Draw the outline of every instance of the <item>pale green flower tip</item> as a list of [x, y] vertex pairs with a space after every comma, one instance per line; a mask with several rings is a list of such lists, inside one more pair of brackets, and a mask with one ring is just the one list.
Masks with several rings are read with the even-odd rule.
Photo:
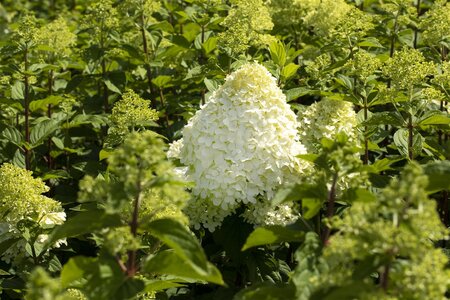
[[340, 133], [345, 133], [349, 142], [359, 144], [357, 128], [357, 121], [356, 114], [351, 103], [344, 101], [328, 99], [326, 98], [309, 106], [303, 111], [299, 113], [299, 130], [302, 137], [301, 140], [305, 146], [309, 153], [317, 153], [321, 147], [321, 141], [324, 137], [331, 140], [335, 140]]
[[423, 41], [428, 44], [435, 46], [439, 46], [439, 43], [444, 41], [449, 40], [450, 24], [450, 3], [445, 3], [448, 1], [435, 1], [435, 2], [431, 9], [426, 12], [420, 24], [420, 28], [423, 30], [422, 37]]
[[67, 56], [71, 54], [71, 47], [75, 46], [76, 40], [76, 36], [70, 29], [66, 21], [62, 16], [52, 22], [38, 29], [34, 38], [35, 44], [45, 45], [50, 47], [54, 50], [53, 55]]
[[388, 59], [382, 69], [384, 75], [392, 80], [392, 86], [399, 90], [406, 90], [410, 91], [413, 87], [422, 84], [427, 76], [437, 74], [437, 68], [435, 64], [426, 60], [422, 53], [418, 49], [405, 48], [400, 51], [397, 51], [392, 58]]
[[156, 121], [159, 117], [158, 112], [150, 107], [150, 101], [146, 100], [142, 98], [132, 90], [128, 89], [122, 96], [122, 99], [118, 101], [114, 104], [110, 118], [112, 124], [111, 125], [108, 132], [107, 143], [110, 146], [121, 144], [128, 134], [136, 129], [148, 126], [151, 122]]
[[219, 40], [219, 44], [230, 50], [232, 55], [238, 55], [243, 53], [252, 46], [259, 47], [268, 44], [274, 40], [266, 33], [273, 28], [273, 25], [268, 7], [265, 4], [262, 0], [235, 0], [232, 2], [233, 6], [229, 11], [228, 15], [222, 23], [226, 30], [218, 35]]

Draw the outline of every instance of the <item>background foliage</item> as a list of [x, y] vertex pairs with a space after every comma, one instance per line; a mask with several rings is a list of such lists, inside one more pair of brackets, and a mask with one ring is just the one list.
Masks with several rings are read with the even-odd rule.
[[[450, 3], [443, 0], [357, 0], [353, 1], [309, 0], [99, 0], [3, 0], [0, 6], [0, 291], [2, 299], [310, 299], [447, 299], [449, 286], [448, 253], [450, 166], [450, 120], [447, 107], [450, 99]], [[200, 226], [192, 227], [184, 207], [197, 201], [190, 191], [195, 183], [183, 181], [175, 172], [181, 161], [166, 158], [167, 144], [181, 138], [183, 127], [225, 81], [225, 77], [249, 62], [258, 62], [270, 71], [298, 119], [298, 135], [307, 152], [298, 157], [308, 169], [292, 182], [267, 188], [278, 192], [268, 200], [275, 206], [286, 205], [296, 211], [296, 222], [255, 227], [240, 215], [248, 207], [241, 205], [212, 232]]]

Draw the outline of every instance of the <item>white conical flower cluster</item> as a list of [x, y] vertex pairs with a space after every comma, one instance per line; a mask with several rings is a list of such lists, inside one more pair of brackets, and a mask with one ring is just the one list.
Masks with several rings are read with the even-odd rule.
[[[195, 197], [189, 206], [187, 212], [195, 226], [201, 224], [213, 231], [226, 216], [231, 214], [243, 203], [247, 208], [246, 219], [255, 224], [263, 224], [267, 222], [258, 214], [248, 213], [257, 202], [263, 201], [270, 202], [276, 190], [282, 184], [291, 181], [306, 168], [300, 164], [295, 155], [305, 153], [305, 149], [298, 139], [297, 130], [298, 125], [295, 115], [286, 102], [285, 96], [276, 84], [276, 79], [261, 65], [254, 63], [245, 65], [227, 77], [223, 86], [214, 92], [207, 103], [195, 115], [183, 129], [183, 140], [174, 144], [174, 148], [179, 148], [179, 155], [181, 163], [188, 167], [186, 173], [187, 179], [196, 183], [193, 192]], [[168, 152], [173, 156], [178, 150]], [[291, 219], [283, 216], [282, 220]], [[280, 211], [290, 211], [285, 209]]]

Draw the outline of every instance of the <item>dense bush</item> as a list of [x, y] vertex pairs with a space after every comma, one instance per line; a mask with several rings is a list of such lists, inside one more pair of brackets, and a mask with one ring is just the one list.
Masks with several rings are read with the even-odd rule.
[[443, 0], [124, 0], [3, 0], [0, 6], [0, 290], [1, 299], [259, 299], [446, 299], [450, 294], [449, 244], [450, 128], [448, 105], [450, 98], [450, 3]]

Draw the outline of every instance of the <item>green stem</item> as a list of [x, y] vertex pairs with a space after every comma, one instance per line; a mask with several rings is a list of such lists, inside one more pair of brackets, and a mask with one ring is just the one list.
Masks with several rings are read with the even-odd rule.
[[414, 141], [413, 126], [412, 121], [412, 117], [410, 114], [408, 117], [408, 156], [411, 161], [414, 157], [413, 146]]
[[384, 266], [384, 270], [380, 275], [380, 285], [385, 292], [387, 291], [388, 287], [389, 276], [390, 270], [390, 263], [388, 263]]
[[390, 46], [390, 57], [393, 57], [395, 50], [395, 43], [396, 39], [395, 37], [397, 33], [398, 27], [398, 11], [395, 17], [393, 32], [391, 35]]
[[163, 109], [165, 111], [164, 115], [167, 128], [169, 125], [169, 119], [167, 113], [167, 108], [165, 106], [165, 100], [162, 88], [159, 88], [160, 99], [161, 109]]
[[[50, 153], [51, 153], [52, 147], [52, 142], [50, 138], [47, 141], [48, 150], [47, 159], [47, 163], [48, 167], [50, 170], [53, 169], [53, 160]], [[51, 70], [49, 71], [48, 80], [48, 95], [51, 96], [53, 92], [52, 90], [53, 88], [53, 78], [54, 74], [53, 70]], [[48, 118], [51, 118], [52, 116], [52, 107], [50, 103], [47, 108], [47, 114]]]
[[[105, 82], [102, 83], [103, 89], [103, 97], [104, 109], [105, 113], [108, 113], [109, 111], [109, 104], [108, 97], [109, 97], [108, 93], [108, 89], [105, 83]], [[102, 72], [102, 76], [103, 80], [106, 80], [106, 62], [104, 57], [103, 57], [101, 62]]]
[[100, 34], [100, 47], [102, 55], [101, 60], [101, 77], [103, 81], [101, 85], [103, 89], [103, 99], [104, 113], [108, 113], [109, 109], [108, 94], [108, 89], [105, 82], [106, 78], [106, 66], [104, 38], [103, 24], [102, 22], [101, 29], [102, 27]]
[[[440, 216], [443, 223], [446, 227], [450, 227], [450, 223], [449, 200], [449, 194], [447, 190], [442, 191], [442, 197], [438, 203]], [[441, 63], [442, 63], [446, 60], [447, 54], [447, 48], [443, 45], [440, 52], [441, 56]], [[444, 144], [444, 138], [445, 134], [443, 134], [442, 130], [438, 130], [438, 142], [441, 146], [442, 145]], [[440, 104], [440, 111], [444, 112], [445, 110], [446, 112], [445, 105], [445, 101], [441, 101]], [[446, 241], [445, 240], [444, 243], [444, 247], [446, 243]]]
[[156, 109], [157, 108], [157, 104], [155, 100], [154, 99], [154, 90], [152, 82], [153, 77], [151, 68], [149, 62], [149, 55], [148, 44], [146, 34], [145, 25], [146, 23], [144, 14], [142, 12], [141, 17], [141, 33], [142, 37], [143, 47], [145, 62], [146, 73], [147, 77], [148, 85], [151, 96], [151, 102], [152, 108]]
[[[338, 178], [338, 173], [334, 173], [333, 179], [331, 187], [329, 191], [328, 198], [328, 203], [326, 216], [329, 220], [334, 215], [335, 209], [336, 191], [336, 187]], [[331, 232], [331, 228], [328, 226], [326, 226], [322, 236], [322, 241], [324, 245], [327, 245], [329, 237]]]
[[29, 81], [28, 74], [25, 73], [28, 71], [28, 46], [26, 46], [24, 54], [24, 68], [25, 72], [24, 77], [24, 107], [25, 125], [24, 123], [25, 129], [25, 142], [27, 143], [27, 147], [24, 148], [25, 164], [27, 170], [31, 170], [31, 153], [29, 149], [27, 148], [30, 143], [30, 138], [29, 109], [29, 101], [30, 103], [29, 94]]
[[[201, 42], [202, 46], [205, 41], [205, 28], [203, 24], [201, 27]], [[206, 101], [205, 100], [205, 94], [206, 92], [204, 88], [202, 88], [201, 93], [201, 104], [204, 105]], [[199, 58], [199, 62], [200, 64], [204, 64], [205, 58], [203, 54], [203, 52], [201, 52]]]
[[[139, 209], [142, 201], [141, 196], [142, 198], [141, 173], [142, 169], [139, 169], [138, 179], [136, 185], [137, 194], [134, 201], [133, 211], [132, 215], [132, 219], [130, 223], [130, 230], [133, 237], [137, 236]], [[128, 260], [126, 269], [128, 277], [132, 277], [136, 274], [138, 270], [137, 265], [136, 254], [136, 250], [132, 250], [128, 251]]]
[[[417, 48], [418, 34], [418, 30], [417, 26], [414, 30], [414, 36], [413, 45], [415, 49]], [[421, 0], [417, 0], [416, 8], [417, 12], [417, 17], [421, 16], [420, 15], [420, 10]]]
[[408, 117], [408, 155], [410, 160], [414, 159], [413, 158], [413, 128], [412, 117], [410, 114]]
[[[363, 162], [366, 166], [368, 164], [369, 158], [368, 138], [367, 136], [368, 134], [368, 127], [366, 124], [364, 127], [364, 145], [365, 149], [364, 154], [364, 158]], [[366, 122], [368, 118], [368, 108], [367, 99], [368, 98], [364, 97], [364, 108], [363, 106], [364, 112], [364, 121]]]

